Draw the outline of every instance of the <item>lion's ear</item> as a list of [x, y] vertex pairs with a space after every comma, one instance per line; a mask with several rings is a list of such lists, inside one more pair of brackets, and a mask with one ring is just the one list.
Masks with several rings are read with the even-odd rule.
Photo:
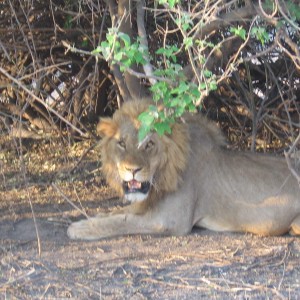
[[98, 124], [97, 127], [97, 131], [99, 135], [103, 137], [104, 136], [112, 137], [116, 134], [118, 127], [116, 123], [110, 118], [102, 118]]

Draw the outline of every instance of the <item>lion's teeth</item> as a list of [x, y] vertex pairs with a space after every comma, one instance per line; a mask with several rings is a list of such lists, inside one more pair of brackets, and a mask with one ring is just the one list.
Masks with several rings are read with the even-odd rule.
[[132, 180], [128, 182], [128, 187], [131, 189], [141, 189], [141, 182], [139, 182], [135, 180]]

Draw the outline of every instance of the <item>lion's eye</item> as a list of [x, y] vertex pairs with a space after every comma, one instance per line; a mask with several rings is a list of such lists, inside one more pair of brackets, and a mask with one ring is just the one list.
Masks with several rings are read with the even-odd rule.
[[123, 149], [126, 149], [126, 145], [124, 140], [119, 140], [118, 142], [118, 146]]
[[151, 140], [149, 141], [148, 141], [145, 147], [146, 150], [149, 150], [153, 148], [154, 144], [155, 143]]

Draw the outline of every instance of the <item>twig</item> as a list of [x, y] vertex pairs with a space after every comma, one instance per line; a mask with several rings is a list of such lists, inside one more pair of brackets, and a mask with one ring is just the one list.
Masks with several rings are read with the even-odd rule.
[[13, 284], [16, 282], [21, 280], [31, 275], [37, 271], [33, 268], [31, 269], [27, 272], [27, 273], [17, 277], [18, 278], [12, 279], [14, 280], [9, 280], [6, 282], [0, 285], [0, 288], [12, 285]]
[[73, 203], [57, 186], [55, 183], [52, 183], [51, 185], [68, 203], [76, 209], [88, 219], [89, 217], [86, 212]]
[[[234, 56], [230, 58], [225, 71], [222, 77], [223, 79], [229, 77], [229, 75], [232, 71], [232, 68], [234, 68], [234, 64], [238, 64], [237, 65], [240, 63], [238, 59], [238, 57], [245, 46], [247, 45], [251, 35], [250, 34], [252, 28], [258, 17], [256, 16], [252, 21], [249, 29], [248, 34], [245, 40], [241, 45]], [[220, 80], [218, 80], [218, 83], [220, 83]]]
[[[167, 78], [153, 75], [153, 72], [147, 72], [143, 73], [139, 72], [127, 67], [123, 64], [120, 62], [114, 62], [114, 65], [125, 67], [126, 67], [126, 72], [140, 79], [147, 79], [151, 82], [161, 81], [166, 82], [173, 85], [174, 83], [173, 81]], [[88, 51], [84, 51], [75, 47], [70, 45], [70, 44], [65, 41], [63, 41], [63, 45], [70, 51], [74, 53], [79, 53], [91, 56], [99, 57], [105, 59], [99, 54], [92, 54], [92, 53]]]
[[[62, 43], [63, 45], [66, 49], [65, 54], [70, 51], [74, 53], [77, 53], [91, 56], [92, 55], [90, 51], [86, 51], [81, 49], [75, 48], [75, 47], [70, 45], [68, 42], [63, 40]], [[97, 56], [100, 56], [101, 57], [98, 53]], [[102, 58], [104, 59], [103, 56]]]
[[298, 136], [296, 139], [293, 144], [290, 148], [289, 151], [284, 151], [284, 153], [287, 163], [288, 167], [292, 174], [297, 180], [300, 187], [300, 175], [292, 164], [291, 160], [291, 156], [295, 149], [298, 143], [300, 143], [300, 132]]
[[144, 18], [144, 14], [145, 10], [144, 11], [145, 1], [143, 0], [139, 0], [141, 1], [137, 1], [137, 20], [138, 34], [140, 38], [140, 43], [144, 49], [146, 54], [145, 58], [146, 62], [143, 66], [144, 71], [152, 85], [156, 83], [157, 79], [153, 77], [153, 67], [150, 62], [149, 54], [149, 50], [147, 36], [145, 26]]
[[[202, 277], [198, 279], [208, 286], [194, 285], [190, 285], [187, 281], [187, 279], [185, 279], [186, 284], [181, 284], [153, 278], [148, 278], [142, 279], [142, 282], [148, 282], [156, 284], [160, 284], [164, 285], [178, 288], [195, 290], [199, 291], [203, 291], [214, 289], [221, 291], [233, 292], [246, 291], [261, 290], [266, 291], [270, 291], [277, 295], [280, 299], [285, 299], [284, 295], [281, 294], [277, 289], [273, 288], [269, 288], [263, 285], [256, 285], [244, 283], [234, 282], [226, 280], [225, 281], [226, 286], [222, 286], [217, 282], [224, 282], [224, 278], [220, 279], [221, 278], [208, 278]], [[184, 279], [183, 277], [177, 278], [171, 278], [183, 281]]]
[[66, 61], [61, 63], [55, 64], [48, 66], [39, 68], [39, 69], [34, 71], [34, 72], [23, 76], [18, 79], [20, 81], [30, 78], [35, 75], [37, 75], [42, 72], [49, 71], [53, 70], [52, 69], [60, 67], [60, 66], [69, 65], [73, 62], [71, 61]]
[[29, 192], [28, 191], [29, 201], [30, 206], [33, 219], [34, 222], [36, 235], [37, 239], [38, 253], [39, 257], [41, 257], [41, 244], [38, 228], [36, 220], [35, 212], [34, 211], [32, 202], [30, 198]]
[[[300, 29], [299, 25], [298, 27], [297, 25], [292, 19], [288, 17], [282, 8], [278, 0], [275, 0], [276, 6], [277, 7], [284, 18], [286, 22], [287, 21], [293, 28], [294, 26], [294, 29], [299, 31]], [[284, 4], [284, 0], [282, 3]]]

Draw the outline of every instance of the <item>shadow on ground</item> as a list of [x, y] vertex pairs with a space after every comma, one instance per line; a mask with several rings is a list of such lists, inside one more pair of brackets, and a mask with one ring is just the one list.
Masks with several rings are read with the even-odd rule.
[[94, 169], [98, 167], [95, 158], [86, 158], [87, 162], [83, 161], [74, 173], [70, 173], [76, 163], [76, 155], [70, 151], [60, 149], [60, 151], [73, 156], [57, 164], [53, 147], [47, 152], [43, 147], [40, 153], [29, 153], [25, 158], [27, 173], [18, 172], [11, 156], [5, 156], [6, 162], [1, 170], [4, 181], [0, 189], [0, 298], [8, 299], [182, 299], [297, 299], [300, 294], [300, 240], [291, 236], [275, 237], [259, 237], [248, 234], [216, 233], [205, 230], [195, 230], [189, 236], [178, 237], [129, 236], [92, 242], [70, 241], [66, 234], [67, 226], [72, 220], [83, 218], [82, 214], [70, 204], [70, 200], [89, 215], [104, 211], [118, 204], [114, 193], [103, 184], [103, 180]]

